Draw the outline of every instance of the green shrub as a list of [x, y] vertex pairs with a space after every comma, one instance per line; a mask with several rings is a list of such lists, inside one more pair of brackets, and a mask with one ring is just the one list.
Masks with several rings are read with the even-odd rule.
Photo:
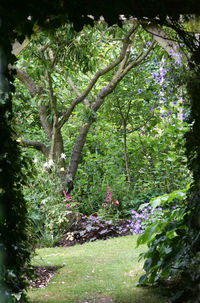
[[187, 186], [184, 190], [175, 191], [170, 194], [161, 196], [151, 200], [151, 206], [156, 207], [162, 205], [167, 206], [175, 202], [175, 206], [170, 211], [166, 209], [162, 220], [157, 221], [147, 228], [145, 232], [138, 239], [137, 244], [139, 245], [147, 243], [149, 250], [146, 252], [141, 254], [141, 257], [145, 258], [144, 269], [146, 272], [140, 279], [139, 284], [145, 284], [158, 282], [164, 279], [176, 281], [178, 286], [171, 300], [178, 300], [175, 302], [190, 302], [190, 296], [196, 296], [195, 292], [198, 292], [198, 285], [200, 277], [199, 272], [195, 269], [199, 267], [200, 258], [197, 253], [200, 240], [200, 233], [196, 233], [194, 229], [190, 228], [190, 221], [193, 216], [194, 210], [188, 208], [187, 203], [187, 191], [189, 187]]
[[36, 159], [35, 158], [34, 173], [33, 177], [29, 181], [28, 185], [24, 186], [24, 194], [26, 195], [28, 206], [28, 215], [37, 236], [39, 246], [54, 246], [59, 240], [62, 236], [64, 232], [69, 229], [74, 220], [74, 213], [77, 212], [77, 203], [73, 201], [67, 202], [62, 192], [62, 185], [61, 180], [59, 174], [59, 169], [50, 161], [45, 163]]

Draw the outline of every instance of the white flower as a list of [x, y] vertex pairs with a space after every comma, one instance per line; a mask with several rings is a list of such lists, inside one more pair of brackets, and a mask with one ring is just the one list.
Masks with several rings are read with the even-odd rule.
[[48, 167], [48, 162], [45, 162], [43, 166], [44, 166], [44, 168]]
[[48, 163], [48, 167], [51, 167], [54, 163], [52, 159], [50, 159]]
[[35, 163], [39, 162], [38, 161], [38, 159], [36, 158], [32, 161]]
[[52, 159], [51, 159], [47, 162], [46, 162], [43, 164], [44, 168], [48, 168], [51, 167], [54, 163]]
[[60, 158], [62, 159], [66, 159], [66, 155], [63, 153], [62, 152]]

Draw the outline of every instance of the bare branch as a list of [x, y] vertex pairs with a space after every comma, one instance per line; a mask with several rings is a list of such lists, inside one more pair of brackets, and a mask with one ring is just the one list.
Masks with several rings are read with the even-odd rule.
[[45, 144], [42, 143], [37, 141], [27, 140], [23, 138], [20, 140], [22, 140], [22, 144], [27, 147], [31, 147], [40, 151], [47, 157], [49, 156], [49, 148], [46, 147]]

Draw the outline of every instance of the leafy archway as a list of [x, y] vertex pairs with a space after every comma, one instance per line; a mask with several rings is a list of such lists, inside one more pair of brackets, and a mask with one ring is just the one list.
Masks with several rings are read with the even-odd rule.
[[[198, 46], [196, 43], [195, 35], [188, 35], [186, 31], [182, 29], [178, 21], [181, 12], [185, 13], [193, 11], [199, 11], [199, 4], [195, 1], [188, 3], [180, 8], [179, 2], [177, 7], [169, 5], [168, 1], [149, 1], [149, 5], [146, 7], [146, 1], [129, 1], [125, 4], [118, 0], [114, 9], [112, 1], [87, 2], [61, 2], [58, 4], [53, 1], [46, 3], [46, 1], [35, 1], [24, 5], [22, 2], [17, 2], [16, 6], [9, 2], [1, 6], [1, 50], [1, 106], [0, 110], [1, 132], [1, 193], [1, 258], [4, 262], [4, 266], [1, 275], [1, 286], [2, 302], [11, 302], [16, 299], [25, 302], [26, 300], [23, 290], [25, 286], [24, 265], [29, 259], [30, 253], [24, 247], [28, 243], [25, 216], [26, 209], [24, 200], [21, 195], [20, 184], [23, 178], [19, 168], [22, 163], [20, 157], [19, 149], [16, 142], [12, 138], [12, 131], [10, 123], [12, 114], [11, 94], [13, 87], [12, 85], [13, 77], [9, 72], [7, 67], [8, 63], [14, 64], [15, 59], [11, 52], [11, 45], [17, 37], [21, 42], [26, 34], [30, 35], [33, 29], [33, 25], [37, 23], [44, 28], [53, 29], [67, 19], [71, 21], [77, 29], [82, 28], [83, 24], [92, 23], [92, 19], [87, 16], [92, 14], [97, 19], [103, 14], [109, 24], [118, 23], [118, 16], [121, 14], [133, 15], [137, 17], [146, 16], [160, 24], [164, 24], [174, 28], [185, 44], [189, 46], [193, 55], [191, 66], [193, 74], [188, 84], [188, 89], [191, 95], [191, 121], [193, 124], [192, 129], [187, 138], [187, 145], [189, 163], [194, 175], [194, 183], [192, 188], [189, 206], [191, 213], [186, 223], [196, 233], [198, 237], [191, 248], [194, 252], [194, 254], [198, 254], [199, 234], [199, 185], [200, 169], [199, 165], [200, 149], [199, 135], [200, 131], [199, 106], [199, 93], [200, 89], [199, 80], [199, 63]], [[176, 16], [168, 19], [167, 15]]]

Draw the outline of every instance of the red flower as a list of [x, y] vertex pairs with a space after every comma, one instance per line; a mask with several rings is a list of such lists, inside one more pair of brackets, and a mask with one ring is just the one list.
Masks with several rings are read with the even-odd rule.
[[63, 193], [65, 197], [66, 201], [68, 201], [69, 202], [71, 198], [70, 198], [68, 194], [67, 195], [65, 190], [63, 190]]
[[70, 209], [68, 208], [70, 208], [70, 204], [66, 204], [66, 208]]
[[114, 205], [118, 206], [119, 204], [120, 203], [116, 200], [114, 200]]
[[97, 213], [95, 213], [90, 216], [97, 217], [98, 217]]

